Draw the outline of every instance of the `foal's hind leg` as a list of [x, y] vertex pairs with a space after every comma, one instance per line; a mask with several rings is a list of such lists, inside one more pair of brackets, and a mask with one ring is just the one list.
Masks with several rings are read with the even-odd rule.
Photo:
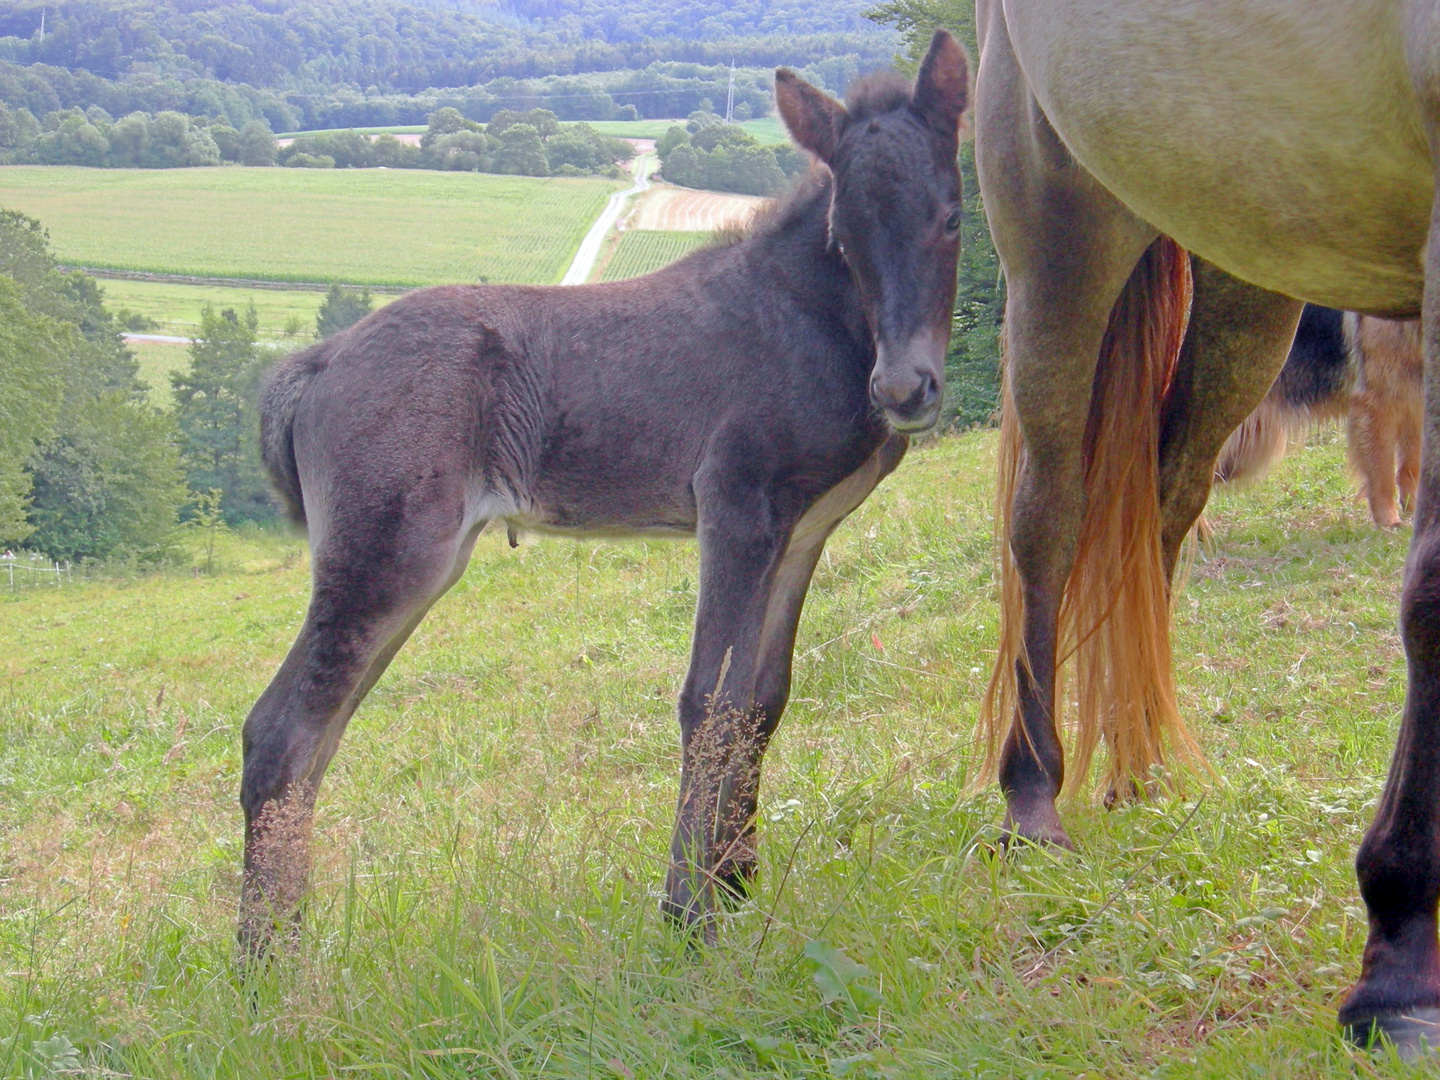
[[244, 728], [244, 769], [241, 798], [246, 820], [245, 865], [240, 917], [242, 960], [262, 954], [276, 925], [287, 925], [296, 915], [309, 871], [309, 835], [314, 801], [322, 778], [352, 714], [432, 604], [463, 572], [477, 530], [460, 531], [463, 507], [457, 490], [441, 498], [407, 500], [424, 505], [417, 512], [398, 509], [408, 503], [403, 491], [377, 505], [352, 504], [315, 550], [312, 597], [306, 620], [281, 668], [251, 711]]
[[1246, 283], [1198, 258], [1192, 258], [1193, 292], [1190, 322], [1162, 417], [1159, 470], [1163, 553], [1167, 575], [1172, 576], [1182, 544], [1208, 501], [1218, 455], [1227, 438], [1262, 401], [1286, 360], [1303, 303]]

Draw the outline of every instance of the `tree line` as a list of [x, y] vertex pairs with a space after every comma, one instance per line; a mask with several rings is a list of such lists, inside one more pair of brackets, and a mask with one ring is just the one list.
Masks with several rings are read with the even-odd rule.
[[279, 165], [316, 168], [415, 168], [476, 171], [538, 176], [618, 175], [617, 165], [635, 155], [630, 142], [605, 136], [586, 123], [562, 125], [550, 110], [501, 110], [485, 126], [467, 119], [455, 108], [442, 108], [432, 114], [419, 146], [406, 144], [388, 134], [373, 138], [353, 130], [320, 132], [297, 138], [281, 148], [263, 121], [251, 121], [238, 131], [223, 120], [201, 120], [170, 111], [157, 114], [134, 113], [116, 121], [98, 107], [51, 113], [40, 123], [25, 109], [11, 110], [0, 104], [0, 163], [159, 168], [216, 166], [226, 162], [254, 166]]
[[279, 152], [279, 163], [286, 166], [357, 168], [381, 166], [393, 168], [421, 168], [537, 176], [619, 175], [618, 164], [634, 156], [634, 147], [626, 140], [606, 137], [584, 122], [562, 126], [554, 113], [540, 108], [526, 111], [501, 110], [485, 126], [467, 119], [455, 108], [442, 108], [429, 116], [428, 127], [418, 146], [404, 144], [392, 136], [382, 135], [372, 139], [354, 131], [322, 132], [300, 137]]
[[[17, 212], [0, 210], [0, 548], [24, 547], [58, 560], [122, 559], [151, 565], [175, 558], [184, 521], [209, 517], [232, 524], [272, 521], [276, 516], [259, 460], [256, 402], [259, 379], [275, 353], [259, 344], [256, 311], [204, 307], [186, 368], [171, 375], [174, 408], [163, 411], [151, 405], [133, 353], [125, 346], [121, 326], [94, 278], [58, 270], [41, 224]], [[368, 293], [335, 288], [328, 293], [317, 317], [316, 337], [327, 336], [362, 318], [374, 305]]]
[[169, 110], [155, 114], [136, 112], [116, 120], [96, 105], [84, 111], [77, 108], [47, 114], [41, 123], [25, 108], [13, 110], [0, 103], [0, 163], [27, 163], [100, 167], [164, 168], [214, 166], [226, 162], [250, 165], [272, 165], [277, 159], [277, 143], [264, 121], [252, 120], [237, 131], [224, 120], [204, 120]]
[[507, 0], [497, 10], [383, 0], [262, 0], [197, 4], [176, 0], [137, 4], [125, 0], [20, 0], [0, 10], [0, 60], [89, 71], [109, 79], [150, 73], [290, 89], [324, 86], [409, 91], [432, 87], [474, 86], [502, 77], [523, 79], [640, 69], [666, 61], [763, 67], [798, 65], [853, 52], [869, 67], [888, 59], [894, 37], [861, 17], [862, 0], [747, 0], [741, 3], [659, 0]]
[[777, 194], [792, 176], [808, 164], [804, 153], [790, 144], [764, 145], [738, 125], [728, 124], [712, 111], [701, 110], [692, 114], [684, 127], [671, 126], [656, 143], [656, 151], [662, 162], [662, 175], [668, 181], [683, 186], [765, 196]]
[[[424, 124], [430, 114], [443, 107], [454, 107], [470, 120], [487, 123], [498, 112], [545, 107], [563, 121], [683, 117], [700, 108], [703, 100], [724, 101], [732, 78], [728, 63], [656, 62], [643, 68], [523, 79], [506, 76], [467, 86], [402, 91], [329, 85], [285, 91], [206, 79], [147, 73], [111, 78], [44, 64], [21, 65], [0, 60], [0, 104], [39, 117], [66, 110], [98, 107], [111, 116], [172, 111], [195, 117], [219, 118], [238, 129], [253, 120], [264, 120], [274, 132]], [[739, 67], [734, 72], [734, 116], [741, 120], [767, 115], [771, 108], [773, 67]], [[798, 69], [805, 79], [839, 94], [868, 66], [858, 54], [848, 53], [818, 59]]]

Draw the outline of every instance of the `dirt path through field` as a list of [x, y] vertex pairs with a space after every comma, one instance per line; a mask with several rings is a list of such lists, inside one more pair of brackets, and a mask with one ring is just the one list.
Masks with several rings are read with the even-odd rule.
[[576, 285], [585, 283], [589, 278], [599, 256], [603, 240], [625, 211], [630, 197], [646, 191], [650, 186], [649, 176], [658, 165], [658, 159], [651, 153], [634, 158], [631, 167], [634, 182], [631, 187], [614, 194], [583, 240], [569, 268], [559, 284]]
[[630, 229], [705, 232], [733, 225], [743, 225], [754, 211], [768, 201], [762, 197], [721, 193], [665, 185], [655, 187], [640, 199], [626, 226]]

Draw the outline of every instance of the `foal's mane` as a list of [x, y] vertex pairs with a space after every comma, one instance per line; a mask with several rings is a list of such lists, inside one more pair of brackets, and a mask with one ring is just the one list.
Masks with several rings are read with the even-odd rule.
[[854, 83], [847, 92], [845, 100], [846, 110], [853, 122], [895, 111], [908, 105], [911, 99], [911, 81], [893, 70], [885, 70], [868, 75]]

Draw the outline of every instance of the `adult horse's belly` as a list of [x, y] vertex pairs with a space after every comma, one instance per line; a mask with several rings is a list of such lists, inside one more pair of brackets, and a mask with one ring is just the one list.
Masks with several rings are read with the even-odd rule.
[[1399, 0], [1003, 0], [1007, 26], [1025, 76], [1045, 113], [1078, 160], [1133, 211], [1185, 246], [1246, 281], [1329, 306], [1396, 314], [1418, 312], [1423, 282], [1423, 254], [1435, 173], [1405, 64]]

